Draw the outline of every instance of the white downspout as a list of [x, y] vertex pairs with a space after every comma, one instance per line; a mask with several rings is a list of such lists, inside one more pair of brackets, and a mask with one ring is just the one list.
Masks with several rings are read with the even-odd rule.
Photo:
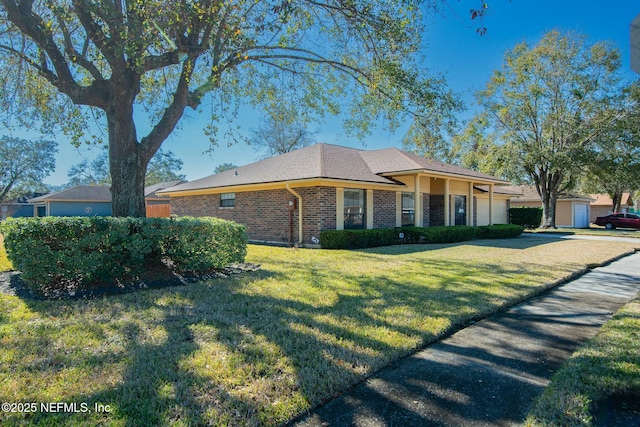
[[298, 199], [298, 204], [299, 226], [299, 235], [298, 244], [302, 244], [303, 240], [303, 203], [302, 198], [297, 192], [290, 188], [290, 185], [287, 181], [286, 185], [286, 189]]

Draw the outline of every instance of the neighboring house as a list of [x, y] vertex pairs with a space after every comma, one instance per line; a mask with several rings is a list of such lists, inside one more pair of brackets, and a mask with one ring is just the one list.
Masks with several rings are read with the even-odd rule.
[[394, 148], [368, 151], [327, 144], [316, 144], [301, 149], [170, 188], [159, 192], [171, 196], [172, 213], [177, 215], [212, 216], [231, 220], [246, 225], [249, 238], [254, 241], [316, 243], [321, 231], [366, 228], [391, 228], [404, 225], [427, 226], [441, 225], [506, 223], [509, 195], [498, 190], [498, 185], [508, 184], [504, 180], [457, 166], [428, 160], [423, 157]]
[[10, 217], [34, 217], [34, 209], [33, 205], [25, 202], [23, 203], [15, 201], [8, 201], [0, 204], [0, 220], [4, 220]]
[[[32, 216], [110, 216], [112, 212], [110, 186], [99, 186], [81, 185], [41, 196], [29, 200], [33, 210]], [[170, 199], [165, 196], [157, 195], [156, 192], [162, 189], [182, 183], [184, 181], [173, 181], [150, 186], [145, 188], [145, 202], [149, 212], [147, 216], [161, 216], [168, 217], [170, 213]]]
[[[588, 228], [590, 225], [590, 203], [594, 200], [589, 197], [570, 193], [562, 193], [558, 195], [556, 205], [556, 226], [560, 227], [581, 228]], [[513, 186], [508, 189], [520, 192], [521, 196], [511, 198], [511, 207], [542, 207], [542, 202], [534, 186], [523, 186]]]
[[[611, 198], [608, 194], [590, 194], [589, 197], [594, 199], [591, 203], [590, 223], [594, 223], [597, 216], [605, 216], [615, 212], [613, 210], [613, 202]], [[621, 201], [621, 207], [620, 212], [635, 212], [633, 199], [630, 193], [623, 193]]]
[[175, 186], [187, 182], [182, 180], [178, 180], [176, 181], [164, 182], [145, 187], [145, 193], [146, 211], [147, 217], [169, 217], [171, 213], [171, 201], [169, 196], [157, 194], [161, 190]]
[[34, 217], [34, 206], [27, 201], [30, 199], [45, 194], [43, 193], [30, 193], [32, 194], [20, 196], [20, 197], [16, 199], [7, 201], [0, 203], [0, 220], [4, 220], [10, 217]]
[[40, 217], [49, 216], [111, 216], [111, 198], [110, 187], [106, 186], [99, 186], [81, 185], [41, 196], [29, 200], [29, 203], [34, 204], [34, 216]]

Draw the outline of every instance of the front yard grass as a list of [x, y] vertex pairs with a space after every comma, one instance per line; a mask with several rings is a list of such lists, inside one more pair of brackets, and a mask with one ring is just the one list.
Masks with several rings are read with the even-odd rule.
[[[263, 265], [260, 271], [176, 287], [87, 300], [33, 301], [0, 294], [0, 402], [86, 403], [90, 413], [0, 413], [1, 425], [100, 425], [119, 426], [150, 425], [278, 425], [332, 397], [398, 358], [405, 356], [473, 318], [484, 316], [542, 291], [549, 284], [593, 264], [601, 263], [634, 247], [630, 244], [617, 242], [553, 240], [533, 237], [507, 240], [487, 240], [445, 245], [406, 245], [355, 251], [297, 250], [250, 245], [247, 261]], [[93, 412], [94, 404], [109, 405], [110, 412]]]
[[640, 238], [640, 230], [628, 229], [622, 229], [608, 230], [603, 227], [600, 227], [592, 223], [589, 228], [579, 229], [581, 228], [568, 228], [525, 230], [525, 232], [534, 233], [552, 233], [561, 234], [584, 235], [602, 236], [611, 237]]
[[640, 396], [640, 295], [635, 300], [621, 308], [600, 330], [597, 335], [571, 357], [559, 372], [554, 375], [550, 384], [536, 401], [526, 422], [527, 426], [578, 426], [601, 425], [603, 420], [594, 419], [594, 414], [606, 399], [613, 396], [625, 396], [636, 401]]

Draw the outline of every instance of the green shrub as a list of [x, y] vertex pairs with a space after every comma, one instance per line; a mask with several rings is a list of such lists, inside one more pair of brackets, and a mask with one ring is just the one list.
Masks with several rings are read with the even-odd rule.
[[246, 249], [248, 240], [244, 226], [228, 221], [215, 218], [203, 218], [182, 217], [170, 221], [170, 236], [165, 240], [163, 251], [175, 264], [180, 271], [189, 272], [205, 271], [210, 269], [223, 267], [231, 263], [243, 262], [246, 255]]
[[510, 223], [513, 224], [519, 225], [527, 229], [534, 229], [539, 227], [542, 221], [542, 217], [543, 211], [541, 207], [519, 207], [515, 208], [509, 208]]
[[162, 260], [165, 256], [178, 271], [189, 272], [204, 271], [225, 266], [230, 263], [243, 261], [246, 254], [247, 237], [244, 227], [231, 222], [213, 218], [182, 218], [176, 219], [154, 218], [72, 217], [48, 217], [44, 218], [10, 218], [0, 226], [8, 256], [14, 267], [22, 272], [22, 277], [34, 292], [42, 294], [65, 290], [68, 285], [78, 290], [102, 284], [122, 283], [140, 277], [147, 268], [162, 267]]
[[480, 237], [480, 232], [478, 228], [470, 226], [436, 226], [432, 227], [404, 227], [398, 230], [404, 233], [405, 237], [403, 240], [404, 243], [424, 243], [428, 244], [441, 243], [451, 243], [475, 239]]
[[516, 237], [521, 235], [524, 230], [524, 226], [513, 224], [498, 224], [490, 226], [482, 226], [478, 227], [480, 230], [482, 239], [492, 239], [511, 238]]
[[372, 229], [368, 230], [329, 230], [320, 232], [320, 239], [322, 248], [329, 249], [355, 249], [372, 247], [387, 246], [398, 243], [398, 235], [394, 229]]
[[320, 232], [320, 244], [323, 249], [345, 249], [349, 247], [349, 241], [347, 235], [346, 230], [328, 230]]
[[385, 246], [401, 243], [410, 244], [423, 243], [421, 244], [452, 243], [483, 238], [507, 238], [519, 236], [523, 230], [522, 226], [507, 224], [477, 227], [467, 226], [406, 227], [391, 229], [353, 230], [329, 230], [321, 232], [320, 237], [322, 249], [352, 249]]

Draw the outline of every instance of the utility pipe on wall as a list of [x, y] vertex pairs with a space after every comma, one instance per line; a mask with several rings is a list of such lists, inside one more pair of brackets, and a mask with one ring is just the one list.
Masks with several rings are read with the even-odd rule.
[[302, 216], [303, 208], [303, 204], [302, 197], [295, 191], [291, 188], [290, 189], [290, 185], [287, 181], [286, 185], [286, 189], [293, 195], [298, 199], [298, 205], [299, 227], [299, 237], [298, 242], [300, 245], [303, 241], [303, 214]]

